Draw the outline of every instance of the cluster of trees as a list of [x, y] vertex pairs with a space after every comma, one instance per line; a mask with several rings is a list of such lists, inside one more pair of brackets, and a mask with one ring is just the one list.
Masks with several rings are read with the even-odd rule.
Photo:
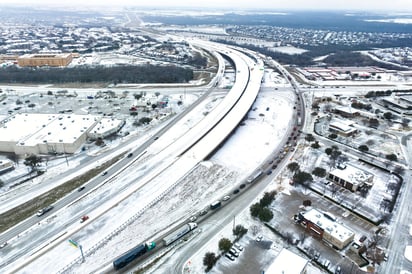
[[193, 56], [189, 57], [187, 62], [188, 64], [197, 67], [195, 68], [200, 68], [208, 66], [207, 65], [208, 59], [200, 54], [199, 52], [196, 52]]
[[352, 102], [351, 107], [352, 107], [356, 109], [364, 109], [368, 111], [372, 110], [372, 105], [370, 104], [365, 104], [361, 102], [357, 101], [353, 101], [355, 102]]
[[344, 51], [339, 51], [335, 53], [330, 55], [323, 60], [323, 62], [324, 62], [331, 66], [373, 66], [378, 65], [378, 63], [366, 55], [364, 55], [358, 52]]
[[[288, 54], [274, 51], [271, 49], [250, 44], [242, 44], [241, 46], [263, 54], [272, 58], [283, 64], [291, 64], [299, 66], [311, 66], [317, 64], [313, 59], [319, 56], [330, 55], [322, 61], [327, 66], [376, 66], [388, 69], [407, 70], [394, 65], [385, 63], [378, 62], [366, 55], [364, 55], [355, 51], [363, 50], [367, 50], [371, 49], [371, 45], [367, 44], [351, 45], [327, 45], [307, 46], [303, 46], [303, 48], [309, 51], [299, 54]], [[215, 41], [220, 43], [239, 46], [237, 43], [219, 39]], [[301, 45], [295, 45], [298, 47], [302, 47]]]
[[[365, 96], [365, 98], [371, 98], [378, 97], [389, 96], [393, 93], [392, 92], [391, 90], [388, 90], [384, 91], [369, 91]], [[410, 90], [405, 90], [408, 92], [410, 92]]]
[[99, 66], [93, 67], [85, 66], [73, 68], [48, 68], [44, 67], [38, 68], [28, 68], [8, 67], [0, 69], [0, 83], [65, 83], [78, 82], [82, 83], [105, 82], [117, 84], [120, 83], [185, 83], [193, 79], [193, 70], [175, 66], [165, 66], [145, 65], [143, 66], [115, 66], [111, 67]]
[[250, 208], [251, 215], [258, 218], [263, 222], [267, 222], [271, 220], [273, 218], [273, 214], [269, 208], [268, 207], [273, 201], [274, 200], [276, 195], [276, 191], [273, 191], [269, 192], [265, 192], [263, 197], [262, 197], [258, 203], [253, 204]]

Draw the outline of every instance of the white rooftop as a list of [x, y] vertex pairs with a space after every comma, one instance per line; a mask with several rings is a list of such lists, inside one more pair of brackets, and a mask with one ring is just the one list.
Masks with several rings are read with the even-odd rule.
[[350, 126], [353, 125], [353, 122], [348, 120], [339, 119], [335, 118], [333, 118], [329, 125], [331, 127], [336, 128], [344, 132], [349, 132], [356, 129]]
[[98, 116], [86, 115], [64, 114], [31, 114], [23, 113], [10, 117], [9, 119], [0, 130], [0, 142], [15, 142], [21, 145], [34, 145], [45, 142], [52, 143], [72, 143], [87, 130], [97, 122]]
[[113, 128], [118, 128], [122, 125], [123, 121], [119, 119], [109, 118], [102, 118], [91, 131], [91, 133], [98, 134], [103, 134], [109, 131], [113, 130]]
[[315, 224], [321, 228], [326, 232], [336, 239], [338, 239], [342, 242], [346, 241], [349, 238], [354, 236], [354, 232], [348, 228], [332, 220], [334, 217], [326, 217], [327, 213], [324, 213], [316, 209], [312, 208], [313, 209], [301, 213], [305, 219]]
[[369, 181], [373, 179], [373, 175], [372, 174], [368, 172], [351, 165], [347, 164], [346, 168], [342, 169], [336, 168], [329, 173], [355, 185], [370, 184], [373, 182]]
[[305, 268], [307, 263], [307, 260], [292, 252], [286, 249], [282, 249], [281, 251], [274, 261], [265, 272], [265, 274], [301, 274]]

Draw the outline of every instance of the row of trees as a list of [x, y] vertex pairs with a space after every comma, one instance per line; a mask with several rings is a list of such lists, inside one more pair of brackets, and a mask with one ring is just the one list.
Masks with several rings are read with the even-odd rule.
[[0, 69], [0, 83], [70, 83], [75, 82], [86, 83], [101, 82], [118, 84], [119, 83], [185, 83], [193, 79], [193, 70], [175, 66], [165, 66], [144, 65], [140, 66], [115, 66], [111, 67], [101, 66], [84, 66], [72, 68], [30, 68], [8, 67]]

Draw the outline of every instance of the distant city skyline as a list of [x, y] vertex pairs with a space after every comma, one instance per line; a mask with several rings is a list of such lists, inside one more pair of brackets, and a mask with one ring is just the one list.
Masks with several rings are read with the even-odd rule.
[[157, 8], [176, 7], [180, 8], [187, 7], [193, 8], [197, 7], [224, 8], [229, 8], [234, 10], [239, 9], [258, 9], [285, 10], [289, 9], [300, 10], [352, 10], [375, 11], [395, 11], [408, 13], [412, 13], [412, 0], [395, 0], [387, 1], [365, 0], [360, 1], [358, 0], [277, 0], [270, 3], [266, 0], [212, 0], [196, 2], [187, 0], [155, 0], [140, 2], [132, 0], [118, 0], [114, 1], [104, 0], [72, 0], [69, 2], [58, 2], [51, 0], [0, 0], [0, 4], [12, 4], [36, 6], [47, 5], [58, 6], [56, 5], [67, 6], [128, 6], [157, 7]]

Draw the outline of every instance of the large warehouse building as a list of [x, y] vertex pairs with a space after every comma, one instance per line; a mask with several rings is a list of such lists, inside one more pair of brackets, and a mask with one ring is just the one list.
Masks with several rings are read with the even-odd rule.
[[58, 67], [67, 66], [72, 61], [73, 57], [71, 53], [67, 53], [63, 54], [26, 54], [19, 57], [18, 57], [17, 61], [19, 66], [24, 67], [30, 67], [45, 66]]
[[[5, 152], [14, 153], [18, 155], [33, 154], [68, 153], [75, 153], [87, 139], [88, 135], [101, 120], [101, 116], [66, 114], [30, 114], [22, 113], [8, 118], [1, 123], [0, 132], [0, 152]], [[113, 123], [117, 125], [120, 123]]]

